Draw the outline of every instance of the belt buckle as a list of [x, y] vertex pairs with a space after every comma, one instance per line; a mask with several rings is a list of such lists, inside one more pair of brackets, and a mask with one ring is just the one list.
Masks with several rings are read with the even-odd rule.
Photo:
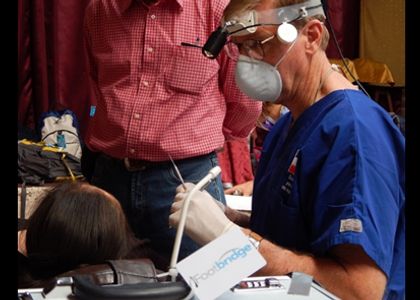
[[132, 172], [136, 171], [140, 171], [145, 170], [146, 166], [142, 165], [144, 166], [134, 166], [130, 164], [130, 159], [127, 157], [125, 157], [124, 160], [124, 165], [127, 171]]

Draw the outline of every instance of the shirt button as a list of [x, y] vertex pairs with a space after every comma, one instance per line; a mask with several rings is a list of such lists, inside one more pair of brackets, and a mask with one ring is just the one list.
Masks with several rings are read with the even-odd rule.
[[156, 20], [156, 15], [153, 14], [149, 17], [154, 20], [155, 18]]
[[132, 148], [128, 151], [132, 154], [136, 153], [135, 152], [135, 149]]
[[148, 81], [143, 81], [143, 85], [147, 87], [149, 86], [149, 85]]
[[154, 51], [154, 49], [150, 47], [146, 49], [148, 50], [146, 51], [150, 52], [150, 53]]
[[134, 115], [135, 120], [136, 119], [140, 119], [140, 114], [136, 113]]

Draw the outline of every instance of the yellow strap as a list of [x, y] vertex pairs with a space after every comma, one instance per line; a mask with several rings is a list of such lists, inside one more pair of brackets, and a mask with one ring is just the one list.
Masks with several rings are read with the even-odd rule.
[[61, 159], [63, 162], [66, 168], [70, 175], [72, 180], [75, 181], [76, 179], [76, 178], [73, 173], [71, 169], [68, 165], [66, 161], [65, 160], [66, 154], [64, 153], [62, 153]]
[[[67, 181], [73, 179], [69, 176], [59, 176], [55, 177], [54, 181]], [[80, 179], [83, 180], [84, 178], [84, 176], [82, 175], [78, 175], [74, 177], [76, 178], [74, 179], [78, 180]]]
[[33, 145], [37, 146], [42, 147], [41, 151], [49, 151], [59, 153], [64, 153], [65, 151], [61, 148], [53, 146], [46, 146], [45, 142], [41, 141], [42, 142], [35, 142], [25, 139], [24, 139], [17, 142], [28, 145]]

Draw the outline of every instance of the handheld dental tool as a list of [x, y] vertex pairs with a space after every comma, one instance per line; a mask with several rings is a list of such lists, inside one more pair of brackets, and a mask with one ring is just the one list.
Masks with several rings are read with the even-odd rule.
[[177, 176], [181, 182], [184, 189], [187, 190], [187, 188], [184, 181], [182, 176], [180, 172], [171, 155], [169, 153], [168, 155], [173, 166]]

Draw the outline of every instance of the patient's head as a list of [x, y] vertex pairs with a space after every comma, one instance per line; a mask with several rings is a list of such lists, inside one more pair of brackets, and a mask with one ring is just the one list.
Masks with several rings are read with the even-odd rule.
[[119, 202], [110, 194], [103, 190], [86, 183], [74, 182], [68, 182], [59, 185], [47, 193], [29, 220], [26, 236], [26, 251], [31, 272], [35, 277], [42, 278], [50, 277], [75, 268], [83, 264], [92, 264], [101, 263], [105, 260], [123, 258], [134, 245], [134, 238]]

